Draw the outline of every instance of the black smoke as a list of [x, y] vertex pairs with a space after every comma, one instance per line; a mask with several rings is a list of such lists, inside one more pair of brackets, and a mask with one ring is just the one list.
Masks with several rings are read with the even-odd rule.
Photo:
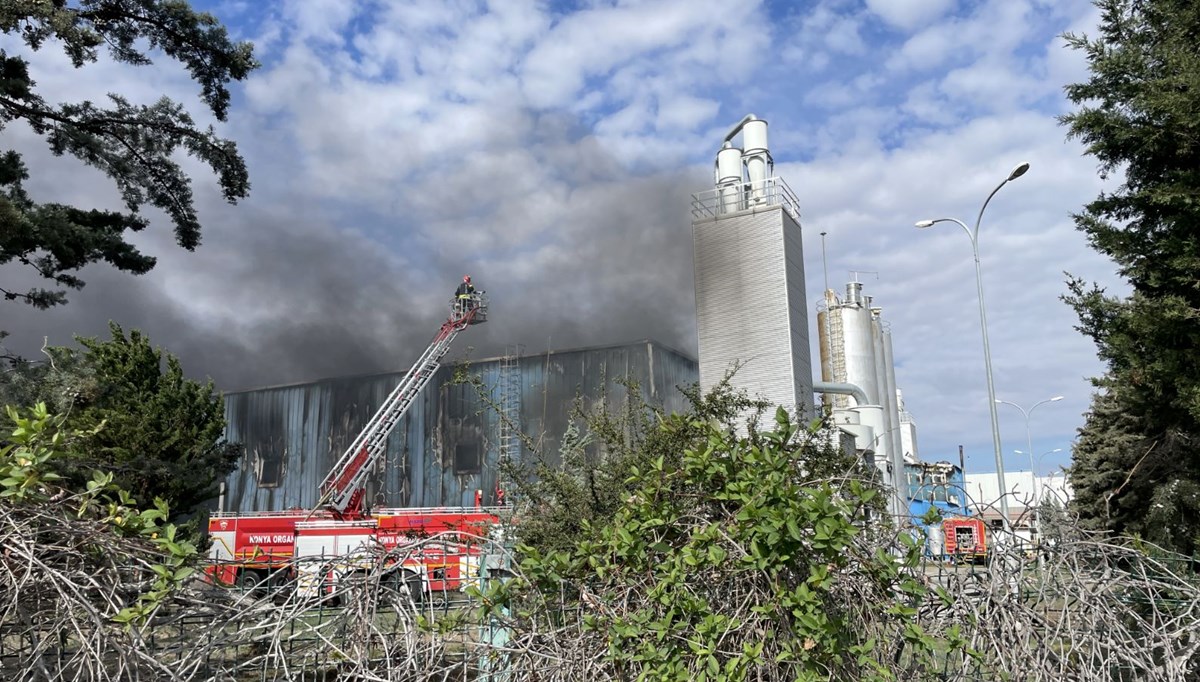
[[[288, 152], [241, 140], [251, 162], [253, 196], [238, 206], [224, 205], [198, 176], [196, 189], [204, 227], [202, 246], [190, 254], [172, 244], [166, 223], [157, 217], [142, 246], [160, 259], [153, 272], [137, 278], [97, 265], [83, 270], [87, 286], [61, 308], [41, 312], [16, 303], [0, 303], [0, 328], [9, 331], [7, 350], [35, 358], [45, 337], [50, 344], [69, 344], [73, 335], [106, 336], [108, 320], [145, 332], [155, 344], [178, 356], [189, 376], [212, 378], [223, 391], [401, 369], [413, 362], [444, 320], [450, 295], [461, 275], [469, 271], [491, 297], [491, 321], [462, 334], [450, 357], [496, 355], [519, 343], [529, 352], [652, 338], [694, 354], [695, 343], [689, 195], [707, 182], [698, 171], [630, 173], [575, 125], [533, 126], [526, 144], [559, 191], [549, 199], [527, 184], [506, 195], [502, 190], [515, 183], [483, 152], [457, 175], [473, 184], [492, 183], [498, 191], [475, 197], [452, 177], [397, 189], [396, 211], [386, 213], [346, 202], [319, 202], [291, 183], [280, 158], [291, 158]], [[423, 220], [444, 220], [448, 230], [462, 229], [463, 249], [456, 249], [453, 231], [438, 241], [422, 237]], [[555, 215], [549, 226], [523, 239], [505, 239], [506, 231], [546, 217], [540, 211]], [[27, 274], [5, 265], [0, 277], [28, 281]], [[491, 197], [507, 197], [499, 207]]]

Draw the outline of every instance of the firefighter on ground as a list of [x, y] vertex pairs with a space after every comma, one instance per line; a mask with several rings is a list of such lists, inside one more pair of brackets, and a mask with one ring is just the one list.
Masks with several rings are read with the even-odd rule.
[[455, 300], [456, 306], [460, 314], [467, 312], [474, 306], [473, 298], [475, 294], [475, 289], [471, 281], [470, 275], [464, 275], [463, 280], [458, 287], [455, 293]]

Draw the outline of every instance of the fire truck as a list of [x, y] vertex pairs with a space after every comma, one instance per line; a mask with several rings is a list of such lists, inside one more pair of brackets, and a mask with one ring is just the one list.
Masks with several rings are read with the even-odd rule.
[[463, 588], [479, 564], [481, 539], [487, 537], [499, 521], [494, 510], [483, 508], [477, 491], [475, 507], [437, 508], [364, 508], [364, 497], [369, 474], [386, 453], [387, 439], [423, 389], [430, 383], [456, 336], [467, 327], [487, 321], [487, 298], [482, 290], [456, 297], [449, 315], [432, 342], [337, 461], [321, 485], [317, 508], [264, 512], [236, 513], [216, 512], [209, 519], [209, 535], [212, 541], [208, 576], [213, 582], [255, 590], [286, 585], [308, 593], [333, 592], [340, 578], [373, 570], [384, 570], [408, 587], [425, 593]]
[[958, 517], [952, 517], [942, 521], [946, 555], [958, 562], [978, 562], [986, 561], [988, 552], [987, 547], [986, 527], [984, 521], [978, 518]]

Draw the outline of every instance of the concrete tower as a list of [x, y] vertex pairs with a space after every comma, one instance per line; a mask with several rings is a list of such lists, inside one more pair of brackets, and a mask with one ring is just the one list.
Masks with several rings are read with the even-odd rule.
[[[734, 385], [793, 412], [798, 406], [808, 412], [812, 408], [813, 394], [801, 232], [797, 199], [782, 179], [773, 176], [773, 165], [767, 144], [767, 122], [750, 115], [734, 126], [724, 140], [715, 165], [715, 188], [693, 195], [693, 225], [700, 384], [704, 391], [717, 384], [734, 364], [743, 364], [733, 379]], [[742, 148], [732, 144], [740, 132]]]

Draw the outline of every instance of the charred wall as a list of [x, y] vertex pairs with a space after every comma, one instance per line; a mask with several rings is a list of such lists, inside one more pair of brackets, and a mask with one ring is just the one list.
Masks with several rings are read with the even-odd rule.
[[[261, 511], [315, 506], [319, 485], [342, 452], [404, 375], [400, 373], [330, 379], [311, 383], [226, 394], [227, 439], [246, 446], [237, 470], [227, 478], [221, 506], [224, 511]], [[491, 503], [499, 460], [499, 417], [472, 385], [453, 382], [457, 364], [447, 361], [390, 436], [387, 453], [373, 477], [368, 499], [376, 506], [471, 506], [478, 488]], [[683, 410], [685, 400], [677, 388], [697, 381], [696, 360], [650, 340], [626, 345], [546, 352], [519, 357], [514, 374], [520, 430], [531, 438], [541, 452], [553, 459], [569, 422], [572, 406], [577, 397], [591, 406], [605, 400], [615, 406], [627, 398], [622, 378], [634, 381], [646, 399], [671, 411]], [[471, 362], [466, 368], [498, 402], [501, 394], [502, 362], [496, 358]], [[522, 445], [515, 446], [513, 457], [528, 457], [532, 453]]]

